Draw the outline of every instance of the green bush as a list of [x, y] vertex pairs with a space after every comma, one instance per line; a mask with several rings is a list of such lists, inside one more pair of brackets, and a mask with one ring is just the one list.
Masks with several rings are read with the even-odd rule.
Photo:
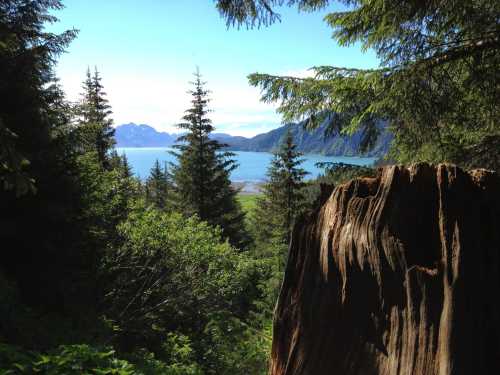
[[66, 345], [61, 346], [56, 349], [45, 354], [30, 352], [23, 352], [18, 348], [4, 344], [0, 344], [0, 374], [4, 375], [17, 374], [31, 374], [36, 373], [49, 375], [64, 374], [90, 374], [103, 375], [107, 374], [126, 375], [139, 374], [132, 364], [115, 356], [115, 351], [110, 349], [100, 350], [87, 345]]
[[162, 347], [164, 354], [168, 361], [162, 361], [156, 358], [154, 354], [144, 349], [135, 351], [129, 358], [140, 370], [143, 374], [148, 375], [162, 374], [169, 375], [203, 375], [203, 372], [199, 364], [196, 363], [195, 353], [193, 349], [191, 340], [185, 335], [174, 333], [169, 333]]
[[[245, 328], [228, 326], [230, 319], [246, 320], [258, 293], [257, 282], [259, 278], [259, 269], [255, 261], [246, 254], [231, 247], [228, 242], [221, 242], [221, 231], [194, 217], [186, 219], [183, 215], [138, 207], [120, 227], [119, 232], [123, 242], [118, 248], [110, 251], [103, 266], [108, 273], [107, 308], [106, 318], [115, 328], [112, 339], [117, 348], [127, 353], [144, 348], [155, 354], [156, 358], [167, 364], [179, 363], [184, 366], [191, 362], [201, 364], [205, 372], [221, 374], [223, 370], [232, 368], [234, 361], [228, 361], [222, 350], [231, 350], [242, 337]], [[222, 336], [227, 344], [219, 344]]]

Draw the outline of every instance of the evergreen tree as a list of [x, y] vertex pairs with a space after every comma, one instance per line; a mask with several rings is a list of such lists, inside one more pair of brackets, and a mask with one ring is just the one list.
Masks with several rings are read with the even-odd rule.
[[103, 163], [106, 159], [107, 152], [115, 145], [114, 135], [115, 131], [112, 127], [112, 120], [108, 117], [112, 114], [111, 107], [106, 97], [102, 83], [102, 79], [96, 67], [92, 79], [94, 97], [93, 95], [93, 106], [95, 110], [95, 117], [94, 122], [100, 125], [100, 131], [97, 138], [96, 146], [99, 158]]
[[102, 166], [108, 168], [110, 167], [108, 153], [115, 143], [114, 136], [115, 131], [112, 127], [112, 121], [109, 117], [112, 113], [110, 106], [103, 88], [101, 77], [96, 67], [93, 76], [88, 68], [86, 74], [86, 78], [82, 85], [83, 93], [81, 94], [82, 98], [79, 108], [78, 113], [80, 117], [79, 125], [84, 151], [94, 150], [97, 152], [99, 160]]
[[[18, 161], [34, 189], [18, 188], [26, 183], [17, 178], [12, 179], [10, 186], [0, 185], [0, 240], [2, 251], [0, 266], [0, 278], [8, 280], [22, 300], [26, 309], [9, 307], [0, 311], [0, 337], [13, 343], [28, 343], [32, 346], [40, 345], [39, 332], [55, 327], [49, 324], [50, 316], [60, 314], [57, 324], [61, 327], [62, 316], [69, 316], [76, 321], [93, 308], [88, 293], [92, 268], [89, 259], [94, 249], [82, 250], [82, 244], [86, 242], [86, 228], [78, 218], [83, 208], [81, 189], [77, 180], [78, 170], [75, 151], [71, 140], [67, 109], [63, 95], [54, 76], [54, 68], [57, 58], [76, 35], [75, 30], [56, 35], [45, 28], [46, 24], [57, 21], [52, 12], [62, 7], [61, 1], [52, 0], [34, 0], [30, 1], [2, 0], [0, 6], [0, 119], [2, 126], [0, 133], [6, 132], [10, 138], [5, 139], [0, 135], [1, 180], [16, 174]], [[38, 320], [32, 327], [19, 325], [25, 314], [37, 314]], [[44, 323], [40, 325], [40, 317], [44, 318]], [[6, 165], [8, 174], [3, 174]], [[30, 191], [30, 194], [15, 194]], [[3, 302], [11, 299], [5, 296]]]
[[118, 170], [122, 178], [133, 178], [132, 168], [125, 153], [120, 156], [114, 147], [109, 153], [108, 160], [109, 158], [109, 163], [111, 170]]
[[[119, 216], [119, 220], [115, 220], [116, 225], [127, 217], [133, 203], [141, 194], [142, 187], [140, 180], [133, 175], [131, 167], [125, 154], [119, 155], [115, 149], [113, 148], [108, 157], [109, 163], [109, 170], [104, 171], [109, 174], [115, 186], [115, 201], [120, 203], [122, 210]], [[114, 231], [117, 228], [113, 228]]]
[[169, 194], [171, 191], [171, 185], [168, 172], [166, 164], [163, 169], [157, 158], [153, 167], [150, 172], [150, 175], [147, 180], [145, 185], [146, 193], [146, 202], [161, 210], [165, 210], [168, 205]]
[[247, 240], [244, 230], [243, 219], [244, 215], [236, 199], [237, 190], [233, 189], [229, 178], [230, 174], [238, 165], [231, 158], [234, 154], [222, 150], [226, 146], [208, 137], [214, 129], [210, 120], [207, 116], [208, 93], [204, 86], [198, 69], [195, 74], [194, 89], [189, 91], [192, 96], [192, 107], [186, 111], [182, 122], [177, 126], [187, 132], [176, 141], [180, 143], [174, 146], [179, 151], [172, 153], [177, 157], [178, 165], [172, 164], [173, 179], [181, 210], [187, 215], [197, 214], [200, 219], [205, 221], [214, 226], [220, 226], [224, 237], [229, 239], [232, 244], [238, 247], [243, 247]]
[[269, 243], [270, 240], [276, 240], [281, 243], [288, 244], [291, 232], [295, 218], [304, 211], [304, 196], [303, 191], [304, 185], [303, 178], [307, 173], [304, 169], [300, 168], [300, 164], [304, 161], [300, 158], [302, 154], [297, 151], [297, 147], [293, 142], [293, 137], [291, 132], [287, 132], [279, 150], [275, 153], [267, 172], [268, 181], [263, 188], [263, 196], [258, 200], [254, 220], [255, 235], [258, 243]]
[[[324, 121], [328, 122], [330, 133], [352, 134], [360, 128], [364, 134], [364, 148], [371, 147], [380, 132], [379, 120], [385, 120], [394, 135], [390, 156], [400, 162], [425, 161], [439, 162], [444, 161], [454, 162], [467, 167], [500, 168], [500, 135], [498, 99], [500, 95], [500, 30], [498, 26], [500, 2], [487, 0], [433, 1], [342, 0], [349, 9], [328, 14], [325, 19], [334, 30], [334, 38], [343, 46], [361, 43], [362, 49], [375, 49], [382, 66], [377, 69], [357, 69], [327, 66], [314, 67], [312, 78], [279, 77], [266, 74], [251, 74], [250, 83], [263, 88], [263, 100], [281, 103], [279, 109], [286, 121], [308, 117], [308, 127], [316, 128]], [[286, 0], [217, 0], [217, 7], [230, 24], [269, 24], [280, 18], [273, 7], [284, 4]], [[327, 7], [333, 0], [290, 0], [287, 5], [297, 5], [302, 11], [311, 11]]]
[[63, 97], [62, 93], [54, 80], [53, 65], [56, 59], [76, 35], [76, 30], [68, 30], [58, 35], [44, 30], [45, 23], [53, 23], [57, 21], [49, 10], [62, 8], [61, 2], [57, 0], [42, 1], [38, 0], [25, 3], [14, 0], [0, 1], [0, 99], [2, 104], [0, 108], [0, 189], [12, 189], [19, 195], [36, 191], [36, 174], [33, 169], [37, 159], [45, 146], [50, 143], [49, 134], [57, 128], [62, 128], [64, 121], [60, 111]]
[[254, 249], [256, 256], [263, 261], [267, 268], [267, 275], [266, 280], [263, 284], [263, 294], [265, 298], [262, 312], [264, 319], [272, 319], [272, 310], [277, 299], [283, 275], [290, 236], [294, 221], [298, 215], [304, 212], [306, 202], [303, 179], [306, 173], [300, 166], [302, 162], [301, 155], [297, 150], [291, 133], [287, 132], [279, 148], [275, 153], [267, 172], [267, 181], [263, 188], [263, 193], [257, 200], [257, 204], [250, 218], [250, 229], [255, 241]]
[[123, 176], [126, 178], [130, 178], [133, 177], [132, 168], [129, 163], [126, 154], [124, 153], [121, 157], [121, 167], [123, 172]]
[[95, 114], [94, 103], [93, 96], [94, 98], [93, 82], [90, 67], [87, 67], [86, 75], [81, 87], [83, 91], [82, 90], [81, 97], [81, 101], [79, 105], [79, 109], [78, 113], [81, 118], [81, 123], [86, 124], [91, 123], [95, 121]]
[[112, 170], [120, 170], [122, 167], [122, 162], [123, 164], [122, 158], [114, 148], [109, 154], [109, 162]]

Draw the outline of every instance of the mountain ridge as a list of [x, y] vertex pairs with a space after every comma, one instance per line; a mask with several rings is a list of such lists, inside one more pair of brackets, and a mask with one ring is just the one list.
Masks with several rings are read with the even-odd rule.
[[[326, 125], [321, 126], [313, 130], [306, 130], [303, 123], [293, 123], [281, 126], [266, 133], [259, 134], [250, 138], [222, 133], [212, 133], [212, 138], [228, 145], [227, 149], [231, 151], [273, 152], [278, 148], [288, 129], [292, 132], [298, 150], [306, 154], [321, 154], [329, 156], [356, 156], [379, 157], [387, 153], [392, 137], [388, 131], [384, 130], [373, 148], [365, 153], [360, 153], [359, 148], [361, 141], [361, 133], [359, 132], [351, 136], [344, 136], [336, 135], [328, 137], [324, 136]], [[115, 130], [116, 147], [170, 147], [174, 145], [179, 134], [172, 134], [165, 132], [160, 132], [146, 124], [127, 123], [117, 126]]]

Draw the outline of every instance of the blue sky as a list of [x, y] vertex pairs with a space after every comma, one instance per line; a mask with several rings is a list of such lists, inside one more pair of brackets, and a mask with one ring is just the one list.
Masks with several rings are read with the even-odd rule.
[[280, 126], [281, 118], [275, 113], [274, 105], [260, 103], [260, 89], [248, 86], [246, 75], [255, 72], [292, 75], [305, 75], [308, 68], [317, 65], [331, 65], [362, 68], [376, 67], [379, 63], [373, 51], [362, 52], [359, 46], [339, 47], [331, 37], [331, 30], [323, 20], [324, 14], [341, 8], [336, 5], [317, 13], [298, 13], [295, 8], [281, 8], [282, 22], [261, 29], [227, 28], [224, 20], [219, 15], [212, 0], [63, 0], [66, 9], [54, 13], [61, 21], [50, 28], [58, 32], [72, 27], [80, 30], [79, 35], [59, 61], [57, 72], [69, 100], [77, 100], [87, 66], [97, 66], [102, 73], [104, 85], [114, 112], [115, 125], [129, 122], [146, 123], [159, 130], [172, 132], [189, 104], [188, 88], [193, 72], [198, 65], [211, 92], [211, 117], [218, 131], [239, 135], [251, 136]]

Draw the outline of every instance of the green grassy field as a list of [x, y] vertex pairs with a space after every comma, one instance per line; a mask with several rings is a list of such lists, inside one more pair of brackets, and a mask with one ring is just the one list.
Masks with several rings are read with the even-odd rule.
[[241, 205], [244, 212], [248, 213], [255, 208], [256, 204], [256, 198], [261, 194], [239, 194], [238, 193], [237, 198]]

